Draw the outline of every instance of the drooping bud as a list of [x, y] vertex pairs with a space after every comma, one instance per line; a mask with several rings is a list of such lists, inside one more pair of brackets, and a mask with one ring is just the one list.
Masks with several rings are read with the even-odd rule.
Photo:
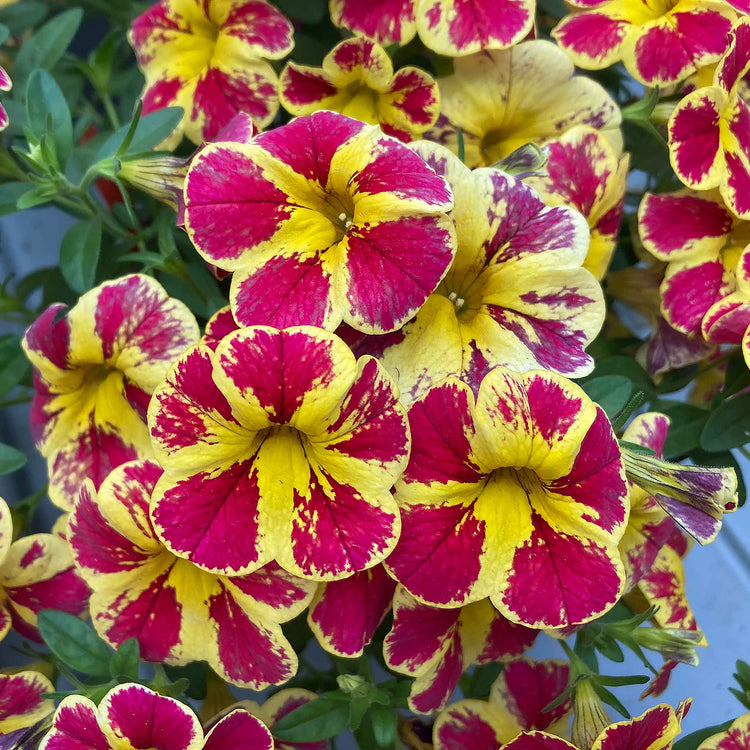
[[674, 661], [694, 666], [699, 665], [699, 658], [695, 647], [704, 639], [701, 630], [690, 630], [671, 628], [643, 627], [634, 630], [631, 635], [642, 648], [658, 652], [668, 661]]
[[669, 515], [691, 536], [701, 544], [706, 544], [715, 538], [720, 528], [723, 514], [737, 509], [737, 479], [734, 470], [730, 468], [691, 466], [673, 463], [623, 447], [622, 452], [627, 478], [650, 494]]

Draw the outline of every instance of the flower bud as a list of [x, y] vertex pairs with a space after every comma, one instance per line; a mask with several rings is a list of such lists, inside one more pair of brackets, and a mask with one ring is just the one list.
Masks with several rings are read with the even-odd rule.
[[669, 514], [685, 531], [702, 544], [712, 541], [719, 531], [723, 514], [737, 509], [737, 479], [733, 468], [706, 467], [676, 464], [652, 456], [635, 452], [623, 447], [622, 452], [627, 478], [653, 496], [665, 512]]
[[688, 630], [671, 628], [643, 627], [632, 630], [632, 636], [641, 647], [661, 653], [666, 661], [675, 661], [695, 666], [699, 665], [699, 658], [695, 648], [703, 639], [703, 633], [698, 630]]
[[187, 161], [170, 155], [131, 159], [122, 161], [117, 176], [130, 185], [141, 190], [171, 207], [176, 211], [180, 210], [183, 200], [182, 195], [185, 176], [187, 172]]
[[590, 750], [594, 742], [604, 729], [611, 724], [611, 720], [601, 699], [595, 690], [591, 679], [584, 679], [576, 685], [573, 700], [573, 710], [574, 714], [571, 738], [576, 747], [582, 750]]

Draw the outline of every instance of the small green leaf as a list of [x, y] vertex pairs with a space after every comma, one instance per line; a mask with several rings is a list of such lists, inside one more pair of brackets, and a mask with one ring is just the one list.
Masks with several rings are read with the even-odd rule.
[[27, 456], [19, 450], [9, 445], [0, 443], [0, 475], [4, 475], [12, 473], [23, 467], [27, 462]]
[[110, 674], [115, 680], [122, 681], [136, 681], [139, 675], [140, 657], [140, 650], [138, 642], [136, 638], [130, 638], [123, 643], [111, 657], [110, 666]]
[[17, 56], [13, 70], [14, 89], [18, 96], [22, 96], [26, 89], [26, 83], [29, 77], [35, 69], [40, 68], [51, 70], [63, 56], [77, 32], [83, 18], [83, 11], [79, 8], [73, 8], [55, 16], [46, 23], [29, 39], [22, 46]]
[[38, 185], [29, 190], [23, 192], [17, 200], [16, 209], [20, 211], [27, 209], [36, 207], [50, 202], [56, 193], [47, 185]]
[[462, 686], [465, 698], [486, 699], [489, 695], [491, 686], [500, 674], [503, 668], [502, 663], [491, 663], [493, 664], [479, 665], [475, 666], [472, 673], [465, 675], [466, 681], [462, 680]]
[[102, 232], [102, 223], [100, 218], [94, 217], [73, 225], [64, 236], [60, 250], [60, 265], [63, 276], [75, 292], [83, 293], [92, 287], [96, 276], [96, 269], [101, 246]]
[[623, 119], [636, 122], [643, 121], [648, 121], [659, 100], [659, 87], [654, 87], [643, 99], [622, 109]]
[[73, 146], [73, 133], [71, 116], [65, 97], [54, 78], [45, 70], [35, 70], [28, 79], [26, 102], [29, 127], [40, 142], [46, 135], [50, 136], [55, 145], [55, 151], [60, 169], [64, 168]]
[[596, 377], [580, 385], [590, 398], [602, 407], [611, 420], [625, 407], [633, 391], [633, 385], [627, 377], [620, 375], [609, 375], [601, 377]]
[[[133, 120], [128, 126], [124, 126], [113, 133], [101, 147], [97, 155], [97, 161], [116, 155], [120, 156], [148, 151], [159, 145], [165, 138], [171, 134], [182, 118], [183, 114], [182, 108], [176, 107], [169, 107], [138, 117], [137, 110]], [[131, 131], [130, 142], [126, 141]]]
[[206, 662], [201, 661], [197, 661], [180, 667], [165, 666], [164, 670], [168, 678], [173, 681], [177, 682], [183, 679], [189, 681], [184, 690], [187, 696], [197, 700], [202, 700], [206, 697], [207, 691], [208, 666]]
[[380, 747], [389, 747], [393, 743], [397, 730], [398, 715], [393, 707], [377, 705], [372, 706], [371, 715], [372, 729], [374, 737]]
[[661, 399], [653, 403], [654, 410], [662, 412], [670, 418], [671, 422], [663, 452], [666, 458], [675, 458], [683, 456], [697, 448], [699, 444], [701, 432], [709, 416], [709, 411], [697, 406], [665, 399]]
[[17, 204], [20, 198], [34, 187], [34, 183], [28, 182], [9, 182], [0, 185], [0, 217], [18, 211]]
[[70, 614], [54, 610], [42, 610], [37, 617], [40, 634], [56, 658], [73, 669], [89, 675], [109, 677], [110, 671], [111, 650], [99, 637], [90, 625]]
[[700, 444], [703, 449], [712, 452], [718, 452], [742, 446], [750, 441], [750, 393], [743, 393], [721, 403], [717, 409], [708, 417], [700, 437]]
[[334, 737], [347, 728], [349, 723], [350, 710], [348, 701], [334, 700], [322, 697], [296, 708], [287, 714], [274, 724], [273, 732], [275, 737], [281, 741], [296, 742], [316, 742]]
[[368, 697], [364, 696], [352, 696], [352, 697], [349, 707], [349, 727], [354, 730], [358, 729], [362, 722], [364, 716], [370, 707], [370, 701]]
[[20, 337], [9, 337], [0, 340], [0, 397], [5, 396], [30, 373], [31, 366], [20, 345]]
[[35, 26], [43, 20], [49, 11], [45, 3], [34, 0], [24, 0], [24, 2], [0, 8], [0, 23], [8, 27], [10, 31], [14, 36], [18, 36], [29, 29]]
[[623, 440], [618, 440], [619, 444], [621, 448], [625, 448], [634, 453], [644, 455], [655, 455], [655, 451], [651, 448], [643, 446], [642, 445]]

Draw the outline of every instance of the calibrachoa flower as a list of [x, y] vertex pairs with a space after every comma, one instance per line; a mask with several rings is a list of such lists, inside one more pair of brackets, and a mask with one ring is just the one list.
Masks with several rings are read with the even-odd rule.
[[280, 331], [265, 327], [245, 328], [224, 338], [213, 353], [207, 346], [195, 346], [179, 359], [152, 399], [148, 418], [157, 455], [166, 472], [155, 488], [151, 511], [155, 529], [170, 550], [208, 570], [225, 575], [248, 573], [273, 560], [292, 573], [317, 580], [340, 579], [375, 565], [392, 551], [400, 531], [399, 511], [389, 490], [406, 465], [409, 449], [408, 423], [393, 383], [377, 361], [367, 356], [357, 361], [345, 343], [333, 334], [307, 326]]
[[410, 709], [419, 713], [430, 713], [443, 707], [452, 695], [466, 669], [473, 664], [487, 664], [518, 656], [533, 644], [539, 632], [510, 622], [494, 608], [488, 599], [451, 609], [433, 607], [416, 601], [403, 587], [398, 587], [393, 600], [393, 626], [384, 641], [383, 648], [386, 664], [391, 670], [415, 677], [408, 701]]
[[396, 43], [403, 46], [418, 33], [425, 46], [442, 55], [453, 56], [465, 55], [485, 49], [500, 49], [508, 47], [523, 39], [532, 28], [535, 6], [535, 0], [497, 0], [491, 3], [477, 3], [465, 0], [390, 0], [374, 3], [363, 0], [329, 0], [331, 20], [336, 25], [373, 38], [385, 45]]
[[493, 164], [530, 141], [540, 145], [558, 138], [575, 125], [587, 125], [602, 131], [619, 153], [622, 145], [620, 110], [607, 92], [597, 82], [582, 76], [573, 76], [573, 65], [564, 52], [551, 42], [535, 40], [519, 44], [507, 50], [482, 53], [454, 60], [454, 75], [440, 79], [441, 109], [452, 127], [444, 136], [455, 150], [455, 128], [460, 129], [464, 139], [466, 164], [471, 167]]
[[90, 606], [93, 624], [105, 640], [117, 648], [128, 638], [137, 638], [144, 660], [178, 665], [205, 659], [217, 673], [230, 682], [257, 690], [286, 681], [297, 672], [297, 656], [281, 632], [280, 623], [291, 619], [305, 609], [315, 589], [309, 582], [296, 579], [272, 564], [245, 576], [230, 578], [211, 574], [170, 553], [156, 536], [149, 518], [149, 500], [162, 471], [153, 461], [128, 462], [113, 471], [95, 494], [90, 482], [85, 483], [69, 522], [68, 538], [79, 570], [93, 591]]
[[446, 148], [423, 141], [412, 146], [451, 186], [456, 200], [452, 216], [456, 226], [458, 249], [450, 269], [436, 291], [417, 314], [402, 330], [388, 336], [352, 342], [366, 352], [376, 347], [384, 365], [396, 378], [404, 401], [410, 401], [447, 376], [457, 375], [476, 391], [484, 374], [500, 364], [521, 371], [542, 367], [575, 377], [590, 372], [594, 363], [584, 350], [600, 329], [606, 311], [600, 286], [591, 274], [581, 267], [587, 249], [587, 231], [582, 217], [567, 207], [548, 208], [531, 188], [496, 169], [469, 170]]
[[131, 275], [105, 283], [83, 295], [71, 310], [60, 304], [51, 305], [29, 328], [23, 340], [23, 348], [35, 369], [35, 393], [31, 414], [31, 429], [38, 449], [47, 460], [50, 478], [49, 495], [51, 500], [64, 509], [71, 509], [83, 479], [90, 478], [98, 488], [111, 469], [127, 461], [152, 455], [145, 417], [150, 395], [176, 357], [188, 346], [197, 341], [199, 332], [194, 316], [182, 302], [171, 298], [155, 280], [144, 275]]
[[379, 124], [385, 132], [407, 142], [434, 125], [439, 113], [439, 93], [437, 84], [429, 74], [419, 68], [411, 66], [403, 67], [394, 74], [393, 65], [386, 51], [375, 42], [364, 37], [355, 37], [343, 41], [333, 48], [324, 59], [320, 69], [289, 62], [280, 76], [279, 93], [282, 106], [293, 115], [306, 115], [322, 109], [336, 111], [368, 123]]
[[[689, 706], [682, 705], [676, 710], [666, 704], [659, 704], [634, 719], [612, 724], [603, 730], [591, 746], [591, 750], [670, 750], [674, 740], [680, 733], [680, 723]], [[544, 732], [531, 731], [522, 733], [514, 740], [501, 746], [500, 750], [577, 750], [575, 746], [564, 740]]]
[[0, 735], [4, 735], [17, 730], [30, 727], [50, 714], [54, 711], [54, 703], [51, 699], [43, 698], [44, 694], [54, 692], [54, 686], [44, 675], [33, 671], [22, 671], [12, 674], [0, 674]]
[[590, 239], [588, 251], [583, 265], [599, 280], [604, 278], [615, 250], [620, 222], [624, 205], [629, 155], [619, 155], [605, 137], [598, 131], [585, 125], [571, 129], [561, 137], [548, 143], [546, 147], [549, 157], [545, 176], [532, 176], [523, 180], [538, 192], [546, 204], [551, 206], [564, 205], [575, 208], [585, 216], [590, 228]]
[[543, 709], [560, 696], [568, 682], [569, 669], [566, 663], [554, 660], [536, 662], [526, 659], [516, 659], [506, 663], [502, 672], [492, 686], [488, 701], [472, 699], [459, 700], [441, 712], [436, 721], [433, 733], [435, 750], [494, 750], [526, 730], [547, 730], [552, 733], [564, 733], [571, 706], [569, 698], [548, 712]]
[[654, 257], [668, 264], [660, 287], [661, 309], [665, 318], [673, 328], [686, 334], [700, 334], [703, 321], [711, 307], [737, 289], [740, 255], [750, 241], [750, 222], [739, 220], [727, 209], [716, 192], [699, 193], [683, 190], [675, 193], [645, 194], [638, 210], [639, 233], [644, 246]]
[[746, 713], [735, 720], [729, 729], [711, 736], [700, 745], [698, 750], [746, 750], [750, 745], [750, 713]]
[[391, 607], [396, 583], [385, 571], [381, 564], [341, 580], [320, 584], [309, 609], [308, 624], [323, 648], [327, 651], [341, 657], [354, 658], [362, 655], [365, 646], [369, 644], [378, 627]]
[[51, 608], [68, 612], [77, 616], [85, 613], [88, 603], [89, 589], [76, 572], [70, 550], [64, 540], [52, 534], [35, 534], [12, 541], [12, 525], [11, 512], [4, 500], [0, 499], [0, 639], [4, 638], [12, 627], [23, 637], [34, 641], [42, 642], [37, 627], [37, 614], [43, 609]]
[[[12, 82], [5, 69], [0, 66], [0, 91], [6, 92], [12, 89]], [[1, 131], [8, 127], [9, 121], [7, 113], [4, 107], [0, 103], [0, 131]], [[2, 7], [1, 3], [0, 7]]]
[[444, 607], [454, 607], [489, 596], [498, 610], [512, 621], [535, 627], [559, 628], [586, 622], [613, 607], [623, 588], [623, 567], [616, 547], [624, 531], [628, 509], [627, 491], [619, 449], [606, 415], [578, 386], [558, 375], [541, 370], [518, 375], [498, 367], [484, 377], [476, 401], [468, 385], [451, 378], [434, 387], [408, 411], [413, 443], [409, 465], [395, 488], [403, 522], [400, 542], [385, 564], [388, 570], [419, 600]]
[[83, 696], [68, 696], [60, 703], [54, 716], [52, 728], [40, 745], [40, 750], [120, 750], [124, 748], [148, 748], [152, 750], [225, 750], [230, 747], [236, 750], [273, 750], [274, 744], [270, 732], [258, 719], [242, 709], [237, 709], [224, 717], [205, 734], [197, 717], [186, 705], [173, 698], [163, 696], [141, 685], [129, 683], [117, 686], [108, 692], [98, 706]]
[[171, 106], [183, 107], [184, 117], [165, 145], [176, 146], [184, 135], [194, 143], [212, 139], [240, 111], [247, 112], [263, 127], [272, 121], [278, 109], [277, 76], [269, 60], [282, 59], [293, 49], [293, 26], [279, 10], [264, 0], [162, 0], [133, 21], [130, 38], [146, 82], [143, 98], [143, 113]]
[[619, 0], [573, 0], [572, 4], [583, 10], [566, 16], [551, 33], [577, 66], [586, 69], [602, 69], [622, 60], [626, 69], [635, 79], [648, 86], [668, 86], [680, 82], [701, 68], [717, 61], [727, 49], [727, 35], [737, 15], [727, 3], [714, 0], [675, 0], [651, 4], [623, 2]]
[[739, 218], [750, 219], [750, 107], [742, 98], [743, 87], [742, 78], [750, 67], [750, 19], [742, 17], [734, 25], [731, 32], [729, 49], [716, 68], [713, 85], [699, 88], [685, 96], [677, 105], [668, 123], [670, 160], [677, 175], [685, 185], [695, 190], [707, 190], [718, 188], [727, 207]]
[[[626, 578], [626, 591], [632, 589], [652, 567], [660, 550], [675, 531], [675, 523], [661, 508], [655, 499], [639, 486], [629, 482], [630, 513], [625, 533], [620, 542], [619, 548], [625, 568]], [[653, 412], [649, 412], [635, 417], [623, 434], [622, 440], [652, 449], [657, 457], [661, 457], [670, 421], [665, 415]]]
[[185, 187], [185, 227], [199, 254], [219, 268], [234, 272], [230, 296], [234, 317], [243, 325], [267, 324], [282, 327], [305, 323], [334, 330], [343, 320], [359, 330], [374, 334], [395, 330], [415, 314], [445, 274], [456, 250], [453, 224], [445, 213], [454, 205], [449, 187], [415, 153], [377, 128], [333, 112], [318, 112], [256, 137], [250, 144], [212, 144], [200, 151], [190, 166]]

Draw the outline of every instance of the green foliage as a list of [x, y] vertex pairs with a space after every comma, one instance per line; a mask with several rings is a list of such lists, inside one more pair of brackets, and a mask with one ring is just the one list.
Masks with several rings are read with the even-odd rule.
[[27, 462], [27, 458], [25, 454], [12, 446], [0, 443], [0, 475], [4, 475], [12, 473], [23, 467]]
[[60, 267], [63, 275], [73, 290], [82, 294], [92, 287], [96, 276], [96, 271], [102, 240], [102, 222], [99, 216], [77, 222], [66, 233], [62, 241], [60, 252]]
[[742, 446], [750, 441], [750, 393], [743, 393], [723, 401], [707, 419], [700, 435], [700, 445], [705, 451], [716, 452], [723, 451]]
[[39, 613], [38, 624], [40, 634], [54, 656], [63, 664], [79, 672], [100, 677], [110, 675], [110, 661], [112, 657], [112, 651], [100, 638], [91, 626], [72, 615], [54, 610], [44, 610]]

